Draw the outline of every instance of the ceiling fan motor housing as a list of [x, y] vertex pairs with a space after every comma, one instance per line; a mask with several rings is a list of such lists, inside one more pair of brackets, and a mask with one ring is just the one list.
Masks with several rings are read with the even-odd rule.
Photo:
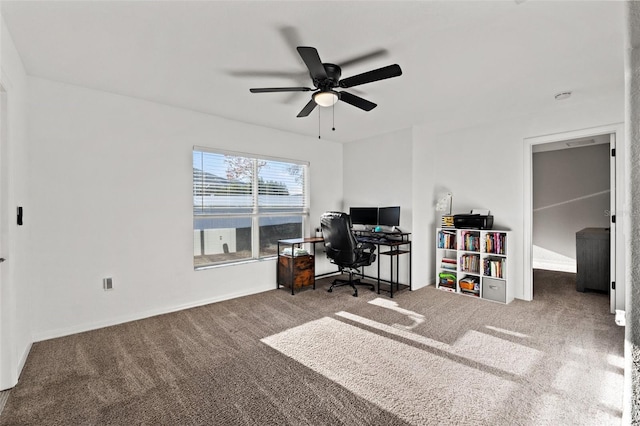
[[322, 63], [327, 75], [327, 79], [313, 79], [313, 76], [311, 76], [313, 80], [314, 86], [321, 90], [328, 90], [338, 86], [341, 75], [341, 68], [337, 65], [329, 63]]

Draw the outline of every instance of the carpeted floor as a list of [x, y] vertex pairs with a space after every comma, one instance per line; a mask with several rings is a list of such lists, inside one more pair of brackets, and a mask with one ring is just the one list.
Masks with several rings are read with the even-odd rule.
[[616, 326], [608, 308], [608, 295], [575, 292], [574, 274], [535, 271], [534, 302], [515, 301], [505, 305], [440, 291], [432, 287], [399, 294], [393, 299], [362, 289], [356, 299], [346, 287], [327, 294], [329, 280], [320, 281], [318, 291], [307, 290], [293, 296], [284, 290], [276, 290], [166, 315], [34, 344], [19, 382], [11, 392], [0, 418], [0, 425], [138, 424], [259, 425], [418, 425], [466, 424], [479, 425], [596, 425], [621, 424], [624, 328]]
[[9, 395], [10, 391], [8, 390], [4, 391], [0, 391], [0, 415], [1, 415]]

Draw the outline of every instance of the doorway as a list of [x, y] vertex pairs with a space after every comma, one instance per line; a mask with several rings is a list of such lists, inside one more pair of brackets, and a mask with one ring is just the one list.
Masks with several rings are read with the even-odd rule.
[[[524, 144], [524, 217], [524, 283], [523, 294], [525, 300], [532, 300], [534, 296], [533, 289], [533, 268], [546, 261], [550, 269], [564, 270], [568, 272], [575, 272], [570, 269], [575, 267], [575, 241], [556, 242], [556, 246], [549, 249], [550, 243], [543, 247], [534, 244], [534, 217], [550, 219], [563, 210], [585, 206], [602, 205], [604, 199], [609, 198], [608, 207], [595, 213], [605, 216], [598, 219], [589, 219], [587, 214], [582, 215], [582, 220], [585, 224], [591, 222], [595, 226], [610, 227], [610, 240], [611, 244], [610, 257], [611, 288], [610, 293], [610, 310], [612, 314], [617, 309], [624, 309], [624, 256], [615, 253], [624, 253], [622, 249], [621, 226], [622, 217], [616, 217], [616, 211], [622, 211], [623, 195], [617, 183], [623, 183], [622, 152], [616, 146], [622, 147], [623, 124], [614, 125], [525, 139]], [[539, 203], [535, 207], [533, 202], [534, 188], [534, 171], [533, 164], [536, 153], [546, 152], [561, 149], [577, 149], [591, 146], [593, 152], [605, 149], [609, 154], [609, 188], [574, 197], [568, 197], [562, 202]], [[546, 229], [546, 233], [553, 232], [553, 225]], [[535, 238], [538, 243], [543, 236], [536, 234]], [[549, 193], [565, 192], [556, 188]], [[607, 168], [601, 166], [600, 175]], [[599, 161], [608, 161], [602, 155]], [[571, 154], [579, 154], [578, 150]], [[586, 174], [590, 180], [593, 177]]]

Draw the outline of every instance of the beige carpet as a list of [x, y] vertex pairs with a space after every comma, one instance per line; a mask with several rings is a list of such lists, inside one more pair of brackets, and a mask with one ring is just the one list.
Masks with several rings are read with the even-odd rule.
[[10, 392], [10, 390], [5, 390], [7, 391], [0, 391], [0, 415], [1, 415], [7, 400]]
[[0, 425], [115, 424], [309, 425], [408, 425], [453, 424], [492, 425], [604, 425], [621, 423], [624, 329], [616, 326], [609, 312], [607, 295], [575, 292], [574, 274], [535, 271], [535, 301], [503, 305], [428, 288], [400, 293], [393, 299], [362, 289], [356, 299], [346, 287], [327, 294], [328, 281], [320, 282], [318, 291], [307, 290], [293, 296], [282, 289], [35, 344], [18, 385], [12, 390], [0, 420]]

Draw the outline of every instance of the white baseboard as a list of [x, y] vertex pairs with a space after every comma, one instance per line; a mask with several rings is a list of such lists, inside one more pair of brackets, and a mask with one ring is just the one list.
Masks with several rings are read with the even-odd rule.
[[[107, 327], [147, 318], [197, 307], [259, 293], [274, 289], [271, 287], [266, 289], [240, 292], [196, 301], [174, 306], [148, 310], [93, 323], [83, 324], [71, 327], [52, 330], [34, 334], [34, 342], [38, 342]], [[27, 350], [24, 361], [26, 361]]]
[[25, 365], [29, 354], [32, 347], [33, 343], [29, 343], [25, 348], [20, 358], [18, 363], [17, 378], [18, 380]]
[[432, 285], [435, 285], [435, 280], [429, 280], [431, 281], [415, 284], [417, 283], [412, 283], [412, 290], [418, 290], [418, 289]]
[[24, 367], [32, 346], [32, 343], [28, 343], [25, 348], [23, 352], [18, 360], [15, 371], [11, 371], [11, 375], [10, 379], [6, 382], [0, 385], [0, 391], [5, 391], [11, 389], [18, 384], [19, 378]]

